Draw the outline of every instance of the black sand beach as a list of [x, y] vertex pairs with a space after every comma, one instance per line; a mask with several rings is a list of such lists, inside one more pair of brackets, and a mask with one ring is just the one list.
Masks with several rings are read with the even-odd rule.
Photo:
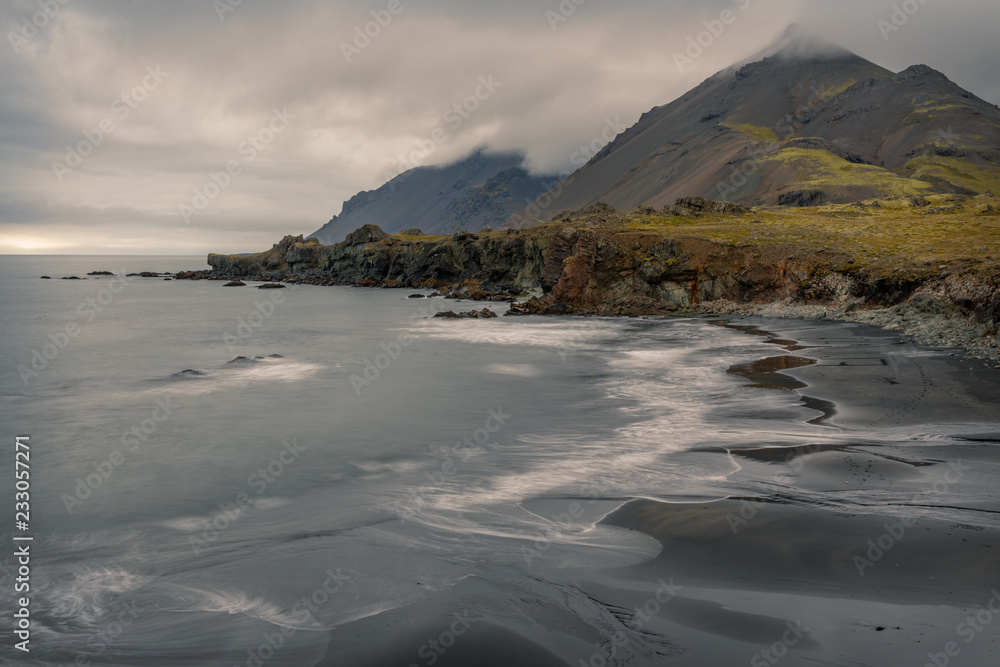
[[[727, 500], [612, 500], [588, 508], [597, 515], [576, 520], [640, 532], [660, 542], [658, 556], [635, 566], [614, 569], [550, 568], [527, 590], [490, 577], [472, 577], [411, 607], [337, 627], [324, 665], [682, 665], [686, 666], [763, 665], [989, 665], [995, 660], [1000, 619], [1000, 435], [981, 425], [1000, 417], [1000, 373], [950, 351], [916, 347], [892, 332], [853, 323], [742, 318], [719, 322], [775, 342], [774, 357], [731, 369], [734, 380], [767, 391], [796, 391], [801, 397], [802, 421], [850, 434], [852, 443], [782, 446], [782, 434], [765, 432], [744, 448], [702, 448], [698, 453], [731, 458], [740, 468], [727, 479], [733, 491]], [[574, 499], [546, 499], [527, 505], [538, 514], [564, 511]], [[373, 641], [385, 647], [375, 655], [371, 650]], [[898, 432], [898, 442], [884, 435]]]
[[[788, 353], [813, 364], [786, 360], [739, 370], [764, 390], [794, 390], [802, 394], [803, 407], [827, 426], [857, 431], [857, 446], [757, 447], [718, 453], [735, 457], [742, 470], [729, 480], [747, 491], [722, 502], [675, 504], [636, 500], [604, 519], [608, 523], [645, 532], [664, 544], [658, 559], [632, 570], [646, 580], [669, 576], [689, 586], [664, 609], [658, 629], [668, 636], [684, 637], [693, 650], [671, 664], [907, 665], [944, 664], [987, 665], [997, 649], [997, 627], [988, 627], [1000, 605], [1000, 505], [997, 501], [1000, 433], [984, 433], [974, 425], [1000, 416], [1000, 373], [949, 351], [915, 348], [893, 333], [865, 325], [749, 319], [734, 320], [731, 325], [757, 327]], [[923, 446], [866, 440], [865, 430], [875, 424], [895, 426], [908, 435], [925, 423], [969, 424], [966, 444], [928, 442]], [[746, 641], [762, 645], [762, 652], [745, 654]], [[787, 629], [798, 625], [809, 628], [802, 638]], [[774, 382], [774, 372], [787, 380]]]

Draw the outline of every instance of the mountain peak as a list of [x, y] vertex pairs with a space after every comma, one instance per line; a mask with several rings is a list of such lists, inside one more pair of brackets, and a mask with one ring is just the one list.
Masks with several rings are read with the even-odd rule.
[[808, 34], [804, 27], [802, 25], [792, 22], [786, 29], [781, 39], [799, 38]]
[[797, 25], [782, 26], [769, 38], [776, 41], [755, 56], [720, 71], [674, 101], [651, 110], [607, 146], [555, 191], [525, 210], [524, 219], [550, 221], [558, 213], [545, 205], [558, 194], [558, 210], [583, 209], [600, 200], [622, 211], [645, 205], [657, 208], [673, 204], [678, 198], [696, 196], [751, 205], [761, 204], [858, 201], [878, 197], [954, 193], [975, 194], [1000, 191], [1000, 165], [992, 158], [1000, 149], [1000, 109], [974, 96], [926, 65], [914, 65], [898, 75]]
[[746, 61], [753, 62], [772, 57], [797, 60], [839, 60], [849, 58], [860, 58], [856, 54], [809, 31], [798, 23], [791, 23], [780, 37], [768, 47]]

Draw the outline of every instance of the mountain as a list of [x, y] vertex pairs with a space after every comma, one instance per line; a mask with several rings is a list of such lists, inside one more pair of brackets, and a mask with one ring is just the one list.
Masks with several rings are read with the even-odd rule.
[[623, 211], [645, 204], [659, 208], [681, 197], [698, 196], [750, 205], [791, 204], [806, 205], [900, 195], [913, 196], [945, 192], [971, 194], [1000, 193], [1000, 108], [966, 91], [932, 68], [919, 64], [896, 74], [840, 47], [824, 42], [793, 25], [776, 43], [750, 59], [719, 72], [674, 102], [650, 110], [571, 177], [514, 217], [506, 226], [525, 226], [549, 220], [559, 211], [581, 209], [601, 200]]
[[376, 190], [361, 192], [343, 204], [342, 211], [312, 235], [325, 244], [340, 242], [351, 232], [367, 224], [375, 224], [388, 233], [396, 233], [411, 228], [418, 228], [427, 234], [452, 234], [458, 230], [475, 231], [487, 226], [498, 226], [547, 189], [544, 177], [530, 175], [524, 167], [524, 155], [517, 153], [489, 153], [479, 150], [462, 160], [446, 166], [422, 166], [404, 172]]

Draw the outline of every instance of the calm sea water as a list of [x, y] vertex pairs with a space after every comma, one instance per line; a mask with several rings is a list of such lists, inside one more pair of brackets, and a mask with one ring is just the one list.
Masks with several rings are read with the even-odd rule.
[[[556, 568], [628, 565], [648, 561], [661, 547], [647, 536], [595, 523], [629, 497], [706, 501], [732, 494], [725, 479], [737, 468], [731, 458], [691, 450], [760, 440], [762, 432], [779, 433], [784, 443], [836, 440], [836, 429], [807, 423], [795, 394], [748, 388], [726, 368], [774, 353], [762, 340], [695, 320], [504, 318], [482, 321], [429, 320], [435, 310], [481, 308], [483, 304], [407, 298], [411, 291], [308, 287], [275, 291], [223, 288], [221, 283], [101, 277], [74, 282], [57, 279], [90, 271], [174, 271], [204, 267], [200, 258], [0, 257], [2, 436], [31, 435], [32, 659], [55, 665], [242, 665], [269, 632], [294, 629], [267, 665], [312, 665], [337, 645], [336, 627], [422, 600], [486, 569], [516, 582], [541, 581]], [[573, 496], [593, 499], [586, 516], [556, 530], [533, 502]], [[13, 609], [12, 557], [6, 557], [0, 607]], [[13, 458], [5, 454], [0, 466], [5, 499], [12, 485]], [[0, 650], [11, 665], [24, 660], [7, 642]], [[10, 545], [14, 525], [5, 518], [1, 537]]]

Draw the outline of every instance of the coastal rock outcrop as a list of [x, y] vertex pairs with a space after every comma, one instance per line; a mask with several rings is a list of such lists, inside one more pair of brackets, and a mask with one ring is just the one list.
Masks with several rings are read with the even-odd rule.
[[[864, 309], [902, 308], [906, 316], [931, 309], [936, 317], [952, 318], [994, 337], [1000, 328], [1000, 276], [958, 259], [949, 263], [911, 263], [904, 269], [857, 262], [854, 253], [818, 244], [730, 241], [684, 236], [683, 227], [651, 228], [642, 221], [666, 214], [647, 207], [627, 215], [600, 204], [562, 217], [558, 222], [529, 228], [416, 240], [388, 235], [372, 224], [356, 231], [343, 243], [326, 246], [300, 237], [286, 237], [269, 251], [249, 256], [209, 255], [212, 271], [177, 274], [178, 279], [255, 280], [310, 284], [436, 289], [434, 296], [485, 301], [514, 301], [507, 314], [596, 314], [600, 315], [735, 312], [776, 304], [849, 314]], [[720, 226], [762, 223], [725, 203], [691, 198], [674, 205], [694, 216], [708, 211], [721, 218]], [[740, 234], [758, 235], [756, 224]]]
[[438, 312], [434, 316], [434, 318], [460, 319], [484, 319], [497, 318], [498, 316], [495, 312], [487, 308], [484, 308], [479, 311], [469, 311], [458, 313], [451, 311]]

